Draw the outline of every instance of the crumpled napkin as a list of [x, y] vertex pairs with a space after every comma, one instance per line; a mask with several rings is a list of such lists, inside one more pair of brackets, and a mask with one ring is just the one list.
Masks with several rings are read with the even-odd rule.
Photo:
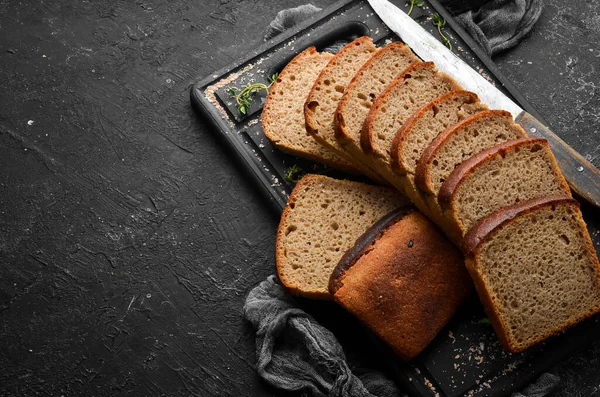
[[[296, 302], [278, 281], [273, 274], [252, 290], [247, 297], [244, 309], [244, 316], [252, 325], [256, 331], [257, 370], [260, 377], [273, 386], [283, 390], [307, 392], [316, 397], [406, 397], [394, 383], [378, 372], [366, 372], [359, 377], [351, 372], [341, 346], [333, 334], [314, 320], [311, 316], [299, 308]], [[543, 374], [537, 382], [527, 387], [523, 392], [514, 394], [513, 397], [544, 397], [558, 384], [559, 378], [551, 374]]]
[[485, 51], [488, 55], [493, 56], [518, 44], [526, 34], [530, 32], [542, 13], [542, 0], [493, 0], [484, 4], [477, 10], [464, 12], [455, 18], [459, 23]]

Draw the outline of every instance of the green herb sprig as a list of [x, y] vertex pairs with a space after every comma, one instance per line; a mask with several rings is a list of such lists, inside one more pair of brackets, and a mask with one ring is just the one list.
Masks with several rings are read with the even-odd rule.
[[449, 39], [444, 35], [442, 31], [442, 27], [444, 27], [446, 23], [445, 19], [438, 13], [436, 13], [432, 16], [431, 20], [435, 27], [436, 26], [443, 43], [444, 44], [452, 51], [452, 45]]
[[276, 73], [271, 76], [267, 78], [270, 84], [268, 86], [262, 83], [257, 83], [249, 84], [242, 89], [238, 94], [237, 88], [231, 86], [228, 90], [229, 94], [235, 98], [237, 105], [238, 112], [243, 115], [247, 115], [249, 111], [251, 104], [253, 94], [262, 91], [268, 92], [273, 84], [277, 79], [279, 74]]
[[424, 1], [422, 0], [409, 0], [410, 6], [409, 10], [407, 14], [408, 15], [410, 16], [411, 12], [412, 13], [414, 6], [421, 7], [424, 5]]
[[305, 173], [302, 169], [302, 168], [295, 164], [293, 164], [288, 170], [286, 175], [285, 178], [286, 180], [291, 182], [296, 183], [305, 175]]

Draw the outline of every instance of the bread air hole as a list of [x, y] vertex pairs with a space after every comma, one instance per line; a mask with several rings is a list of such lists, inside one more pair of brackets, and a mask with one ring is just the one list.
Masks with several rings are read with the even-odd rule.
[[285, 231], [285, 235], [287, 236], [288, 235], [292, 232], [296, 231], [297, 230], [297, 226], [293, 225], [291, 225], [287, 227]]
[[308, 109], [313, 112], [315, 111], [319, 104], [319, 102], [317, 101], [312, 101], [308, 103], [307, 106]]

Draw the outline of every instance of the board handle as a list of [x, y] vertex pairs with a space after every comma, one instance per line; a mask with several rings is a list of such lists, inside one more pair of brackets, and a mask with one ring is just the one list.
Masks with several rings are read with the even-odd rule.
[[600, 209], [600, 171], [596, 168], [581, 155], [566, 143], [547, 127], [527, 112], [523, 112], [517, 117], [516, 122], [531, 136], [543, 138], [547, 140], [555, 156], [561, 170], [571, 189], [578, 195], [596, 207]]

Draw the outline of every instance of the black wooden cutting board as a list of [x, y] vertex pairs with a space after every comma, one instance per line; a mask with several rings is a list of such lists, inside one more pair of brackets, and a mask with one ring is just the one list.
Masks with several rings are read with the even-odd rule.
[[[313, 44], [318, 49], [334, 52], [357, 37], [369, 34], [379, 46], [398, 39], [379, 19], [365, 1], [353, 1], [343, 0], [252, 52], [245, 58], [204, 79], [193, 86], [191, 92], [192, 101], [202, 116], [212, 121], [215, 132], [230, 150], [231, 158], [239, 162], [277, 213], [283, 209], [294, 183], [286, 178], [291, 167], [300, 168], [305, 172], [329, 174], [333, 176], [348, 177], [336, 171], [283, 153], [273, 148], [261, 132], [260, 115], [265, 96], [257, 94], [247, 115], [240, 115], [229, 89], [233, 87], [238, 88], [252, 82], [268, 82], [268, 77], [279, 71], [298, 53]], [[408, 363], [401, 362], [374, 336], [368, 336], [368, 343], [376, 347], [386, 367], [412, 396], [507, 396], [534, 380], [540, 374], [570, 353], [575, 351], [600, 335], [600, 318], [597, 316], [521, 354], [509, 354], [502, 349], [478, 301], [474, 298], [456, 316], [423, 353]], [[436, 32], [428, 17], [437, 11], [448, 21], [444, 31], [450, 38], [456, 53], [472, 66], [489, 77], [522, 107], [541, 120], [540, 115], [525, 101], [523, 97], [499, 72], [494, 63], [481, 52], [436, 1], [430, 1], [421, 9], [416, 9], [411, 15], [435, 36]], [[583, 205], [582, 209], [596, 248], [600, 243], [600, 224], [597, 209]], [[319, 304], [307, 302], [303, 306], [310, 312], [317, 312]], [[397, 6], [407, 9], [406, 3], [395, 1]], [[338, 308], [327, 308], [335, 312]], [[366, 332], [363, 328], [355, 332]]]

